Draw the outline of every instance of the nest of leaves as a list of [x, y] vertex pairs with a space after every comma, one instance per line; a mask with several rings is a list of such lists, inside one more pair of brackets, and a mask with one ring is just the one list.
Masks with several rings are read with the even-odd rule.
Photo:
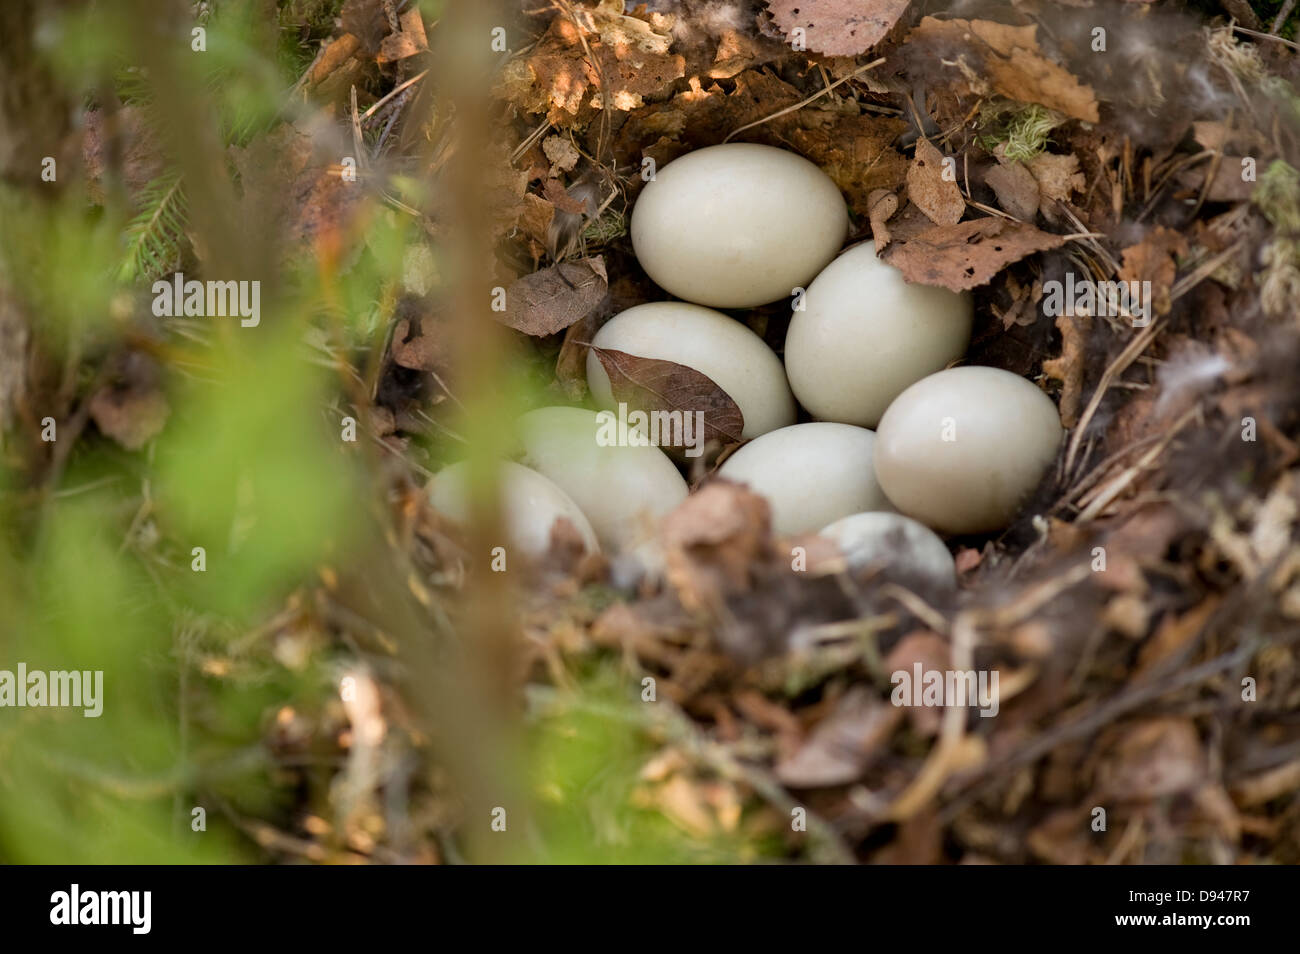
[[[808, 157], [840, 185], [854, 217], [851, 242], [870, 237], [910, 280], [974, 293], [976, 326], [967, 362], [1006, 368], [1040, 385], [1059, 407], [1068, 440], [1036, 496], [1003, 534], [953, 541], [961, 586], [953, 596], [852, 575], [809, 540], [809, 568], [792, 570], [790, 542], [773, 540], [762, 500], [709, 477], [721, 447], [691, 476], [694, 493], [664, 524], [668, 574], [662, 585], [626, 588], [605, 561], [557, 558], [513, 594], [525, 660], [516, 689], [535, 706], [583, 705], [571, 688], [594, 659], [613, 660], [634, 700], [652, 677], [657, 702], [633, 707], [627, 725], [659, 746], [641, 774], [639, 797], [689, 832], [764, 831], [792, 858], [890, 862], [1300, 862], [1300, 546], [1299, 542], [1300, 324], [1300, 188], [1294, 48], [1168, 4], [977, 4], [962, 20], [905, 0], [624, 3], [557, 3], [520, 10], [492, 83], [494, 130], [486, 195], [507, 324], [535, 360], [554, 404], [585, 399], [585, 343], [610, 315], [663, 296], [637, 266], [625, 228], [645, 167], [724, 140], [772, 144]], [[439, 413], [454, 406], [458, 374], [443, 343], [447, 322], [417, 248], [401, 288], [387, 295], [392, 327], [359, 417], [391, 454], [396, 548], [414, 568], [364, 598], [374, 614], [412, 595], [449, 630], [465, 615], [459, 588], [483, 571], [427, 505], [416, 436], [442, 433]], [[454, 145], [454, 125], [413, 119], [426, 31], [389, 4], [348, 2], [335, 37], [304, 75], [302, 95], [329, 104], [377, 157], [434, 180]], [[890, 674], [921, 664], [928, 670], [998, 670], [1000, 712], [891, 705]], [[1045, 315], [1045, 286], [1066, 276], [1152, 283], [1151, 315]], [[338, 178], [315, 178], [294, 135], [268, 144], [290, 158], [295, 235], [327, 246]], [[790, 311], [780, 304], [736, 314], [780, 352]], [[449, 239], [436, 213], [389, 189], [387, 206], [418, 217], [434, 243]], [[341, 591], [332, 580], [316, 595], [329, 627], [356, 633], [356, 613], [328, 612]], [[389, 721], [405, 719], [401, 702], [388, 701]], [[428, 808], [433, 828], [455, 814]]]
[[[707, 796], [719, 779], [779, 814], [806, 805], [835, 857], [908, 862], [1298, 861], [1300, 550], [1296, 540], [1300, 330], [1295, 309], [1297, 187], [1293, 50], [1172, 9], [1124, 6], [991, 5], [972, 20], [928, 16], [904, 3], [766, 5], [683, 3], [625, 12], [621, 4], [559, 5], [532, 16], [536, 40], [504, 65], [498, 83], [514, 188], [500, 235], [515, 275], [507, 323], [555, 354], [557, 387], [582, 395], [582, 343], [610, 314], [660, 296], [633, 259], [624, 228], [644, 166], [727, 140], [774, 144], [808, 157], [839, 183], [854, 215], [853, 240], [871, 236], [909, 280], [975, 293], [977, 324], [968, 362], [1003, 367], [1036, 382], [1057, 402], [1069, 437], [1051, 474], [1016, 524], [997, 537], [955, 541], [961, 589], [955, 598], [849, 576], [832, 559], [799, 573], [768, 531], [764, 503], [739, 488], [707, 482], [665, 524], [670, 573], [662, 590], [595, 600], [601, 569], [549, 581], [531, 593], [526, 624], [549, 681], [588, 653], [616, 652], [634, 680], [653, 675], [660, 695], [725, 762], [721, 768], [688, 749], [648, 782], [685, 825], [728, 825]], [[1002, 710], [991, 720], [960, 709], [897, 708], [888, 702], [889, 674], [921, 662], [928, 669], [998, 669]], [[1147, 323], [1124, 315], [1045, 316], [1044, 285], [1070, 272], [1099, 281], [1150, 281], [1153, 308]], [[779, 351], [789, 309], [775, 306], [738, 316]], [[956, 178], [942, 176], [944, 156], [957, 157]], [[795, 28], [804, 28], [806, 50], [790, 49]]]

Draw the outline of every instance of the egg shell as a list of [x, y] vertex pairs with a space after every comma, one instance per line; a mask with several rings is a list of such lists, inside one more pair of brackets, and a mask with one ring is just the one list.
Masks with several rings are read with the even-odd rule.
[[[780, 360], [758, 335], [740, 322], [712, 309], [682, 302], [657, 302], [632, 307], [607, 322], [592, 339], [595, 346], [685, 365], [707, 376], [733, 399], [744, 417], [743, 439], [751, 439], [769, 431], [795, 423], [796, 407]], [[587, 380], [596, 402], [607, 408], [616, 407], [608, 376], [599, 358], [592, 352], [587, 357]]]
[[877, 432], [875, 468], [881, 487], [898, 510], [941, 532], [952, 534], [982, 533], [1004, 528], [1038, 485], [1056, 455], [1063, 433], [1057, 410], [1050, 398], [1026, 379], [1004, 370], [966, 365], [927, 376], [904, 391], [885, 412]]
[[729, 308], [751, 307], [791, 296], [795, 287], [804, 287], [834, 256], [847, 236], [849, 222], [846, 204], [836, 184], [814, 164], [792, 152], [764, 145], [733, 143], [698, 149], [663, 166], [642, 190], [633, 208], [630, 231], [635, 254], [649, 277], [671, 294], [697, 304]]
[[872, 241], [848, 249], [827, 266], [809, 286], [800, 310], [794, 311], [784, 346], [785, 366], [795, 397], [815, 418], [875, 428], [890, 403], [910, 385], [961, 357], [969, 344], [973, 312], [971, 295], [907, 282], [899, 270], [878, 258]]
[[815, 531], [834, 521], [859, 511], [892, 510], [873, 473], [873, 450], [876, 438], [872, 431], [838, 423], [813, 422], [774, 430], [741, 447], [719, 467], [718, 476], [747, 485], [767, 500], [771, 508], [773, 533], [786, 536]]
[[956, 580], [955, 562], [947, 547], [935, 533], [920, 523], [901, 514], [888, 512], [868, 512], [854, 514], [836, 521], [819, 531], [819, 535], [833, 541], [844, 555], [849, 568], [855, 572], [877, 566], [885, 574], [924, 579], [941, 588], [954, 588]]
[[602, 446], [597, 439], [602, 427], [595, 410], [557, 406], [541, 408], [524, 414], [516, 424], [524, 463], [556, 483], [578, 506], [589, 520], [602, 546], [614, 552], [641, 545], [652, 538], [659, 519], [688, 495], [687, 484], [664, 452], [653, 446]]
[[[567, 518], [579, 534], [588, 552], [598, 552], [599, 546], [595, 532], [582, 510], [557, 484], [536, 471], [510, 461], [502, 461], [498, 475], [502, 524], [509, 546], [534, 559], [545, 556], [549, 551], [553, 524], [559, 517]], [[469, 492], [469, 464], [462, 462], [447, 466], [436, 475], [429, 489], [431, 503], [437, 511], [461, 523], [467, 523], [471, 517], [471, 496]]]

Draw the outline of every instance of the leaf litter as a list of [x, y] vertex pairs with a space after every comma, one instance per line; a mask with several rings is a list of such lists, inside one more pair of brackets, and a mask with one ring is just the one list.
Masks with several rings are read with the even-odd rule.
[[[533, 653], [524, 680], [566, 687], [594, 657], [612, 654], [636, 681], [651, 675], [672, 707], [656, 759], [643, 765], [641, 798], [700, 837], [750, 824], [777, 837], [787, 858], [1092, 863], [1186, 860], [1295, 863], [1296, 731], [1282, 717], [1296, 701], [1300, 570], [1295, 442], [1300, 436], [1300, 328], [1278, 302], [1299, 286], [1297, 142], [1275, 94], [1296, 72], [1280, 45], [1249, 45], [1218, 22], [1184, 30], [1203, 44], [1191, 84], [1159, 58], [1143, 81], [1162, 91], [1161, 120], [1181, 135], [1155, 146], [1123, 121], [1114, 77], [1096, 80], [1052, 27], [1072, 22], [1073, 8], [1042, 9], [1038, 26], [1012, 5], [981, 8], [981, 19], [926, 16], [895, 0], [736, 4], [754, 16], [703, 16], [710, 5], [606, 1], [526, 11], [532, 33], [506, 58], [493, 82], [503, 139], [487, 157], [497, 269], [511, 274], [502, 323], [547, 362], [551, 385], [580, 401], [588, 344], [605, 316], [658, 294], [634, 265], [625, 231], [587, 238], [597, 215], [630, 212], [644, 159], [662, 162], [729, 137], [785, 147], [814, 161], [840, 185], [855, 216], [853, 241], [869, 235], [906, 280], [975, 294], [979, 318], [969, 361], [1007, 367], [1042, 385], [1059, 405], [1071, 442], [1025, 515], [1000, 538], [954, 541], [962, 583], [956, 595], [884, 583], [813, 554], [811, 573], [791, 565], [798, 543], [773, 539], [764, 501], [737, 486], [709, 480], [662, 523], [666, 585], [618, 586], [609, 567], [590, 566], [523, 598]], [[246, 203], [281, 207], [288, 245], [345, 247], [362, 204], [340, 188], [315, 134], [287, 121], [231, 153]], [[426, 50], [433, 34], [418, 16], [391, 23], [382, 4], [347, 0], [336, 36], [307, 73], [306, 95], [325, 99], [330, 77], [359, 78], [370, 103], [391, 92], [393, 70]], [[402, 393], [412, 402], [384, 428], [405, 458], [418, 416], [430, 417], [418, 376], [454, 377], [455, 349], [441, 311], [390, 304], [385, 373], [370, 395]], [[710, 379], [681, 365], [596, 348], [617, 397], [640, 410], [710, 409], [708, 427], [721, 444], [735, 444], [744, 425], [738, 406]], [[454, 607], [468, 576], [454, 531], [437, 527], [409, 473], [392, 476], [403, 531], [393, 536], [415, 568], [402, 584], [420, 607]], [[947, 711], [888, 704], [889, 673], [905, 667], [953, 668], [962, 658], [1005, 678], [1000, 717], [947, 720]], [[1069, 268], [1103, 281], [1151, 282], [1157, 323], [1141, 333], [1113, 315], [1046, 315], [1042, 287]], [[88, 409], [100, 430], [129, 449], [145, 446], [167, 422], [166, 402], [145, 370], [91, 394]], [[973, 120], [988, 103], [1052, 110], [1047, 139], [1022, 152], [982, 134]], [[788, 832], [789, 792], [818, 794], [810, 838]], [[1153, 45], [1161, 38], [1140, 4], [1104, 11]], [[1231, 174], [1248, 149], [1270, 173], [1262, 190]], [[787, 316], [778, 308], [746, 317], [779, 346]], [[1106, 833], [1088, 828], [1091, 806], [1105, 802], [1117, 820]], [[437, 240], [439, 209], [405, 209]], [[346, 642], [358, 616], [339, 612], [328, 625]], [[381, 858], [387, 834], [352, 850]], [[903, 799], [916, 801], [903, 825], [890, 812]], [[553, 224], [564, 214], [578, 220], [558, 241]], [[1244, 700], [1239, 673], [1250, 672], [1257, 694]], [[772, 40], [801, 29], [805, 49]], [[1243, 419], [1254, 421], [1262, 439], [1242, 441]], [[602, 184], [592, 205], [581, 176]], [[395, 108], [397, 126], [421, 121]], [[830, 76], [854, 78], [827, 93]], [[326, 585], [321, 604], [344, 597]]]

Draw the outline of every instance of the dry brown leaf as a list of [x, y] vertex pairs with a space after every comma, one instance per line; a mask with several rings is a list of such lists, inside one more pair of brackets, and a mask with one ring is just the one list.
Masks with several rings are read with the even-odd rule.
[[150, 386], [129, 385], [124, 387], [107, 386], [96, 392], [89, 403], [90, 414], [101, 432], [112, 438], [128, 450], [138, 450], [161, 432], [170, 413], [169, 403], [162, 391]]
[[686, 71], [684, 57], [666, 52], [672, 39], [637, 17], [622, 16], [622, 3], [605, 1], [597, 9], [580, 11], [581, 27], [563, 16], [554, 17], [545, 33], [528, 55], [509, 61], [503, 68], [495, 92], [527, 113], [545, 113], [552, 124], [563, 128], [574, 125], [583, 109], [613, 108], [624, 112], [641, 106], [647, 96], [660, 95]]
[[553, 178], [560, 172], [566, 172], [572, 170], [576, 165], [581, 157], [577, 149], [569, 138], [565, 136], [552, 135], [545, 138], [542, 143], [542, 150], [551, 164], [550, 174]]
[[684, 415], [703, 413], [704, 441], [718, 440], [724, 443], [740, 442], [744, 426], [743, 415], [733, 399], [709, 377], [696, 370], [674, 362], [638, 356], [615, 350], [592, 347], [593, 351], [608, 375], [615, 400], [626, 403], [631, 410], [672, 412], [679, 411]]
[[[915, 665], [921, 664], [923, 671], [945, 671], [951, 668], [952, 662], [950, 647], [942, 637], [928, 630], [919, 630], [907, 634], [894, 646], [884, 661], [884, 668], [887, 673], [902, 671], [913, 674]], [[938, 733], [942, 716], [942, 709], [922, 706], [909, 706], [906, 712], [915, 732], [927, 738]]]
[[586, 361], [588, 345], [598, 329], [599, 311], [593, 311], [566, 329], [556, 364], [556, 379], [567, 395], [574, 401], [580, 400], [587, 394]]
[[1109, 759], [1101, 764], [1102, 788], [1107, 797], [1128, 801], [1143, 801], [1190, 792], [1201, 787], [1207, 779], [1208, 765], [1196, 728], [1189, 719], [1175, 717], [1159, 717], [1127, 727]]
[[916, 53], [926, 52], [937, 62], [952, 63], [970, 92], [982, 95], [990, 90], [1012, 100], [1041, 104], [1073, 118], [1095, 123], [1099, 121], [1098, 103], [1092, 88], [1079, 82], [1072, 74], [1043, 55], [1037, 42], [1035, 25], [1016, 27], [992, 21], [955, 19], [941, 20], [928, 16], [907, 36]]
[[909, 198], [936, 225], [953, 225], [960, 221], [965, 211], [965, 201], [954, 177], [950, 180], [944, 176], [944, 157], [940, 150], [927, 140], [918, 139], [914, 158], [908, 169], [906, 178]]
[[1056, 318], [1055, 324], [1062, 337], [1062, 351], [1060, 356], [1043, 362], [1042, 367], [1044, 374], [1062, 382], [1062, 390], [1059, 406], [1062, 426], [1069, 429], [1077, 425], [1082, 401], [1086, 352], [1085, 328], [1091, 328], [1090, 319], [1086, 316], [1073, 316], [1061, 315]]
[[1220, 597], [1211, 594], [1202, 603], [1186, 613], [1167, 616], [1141, 650], [1133, 676], [1135, 682], [1147, 679], [1161, 663], [1186, 646], [1189, 641], [1200, 635], [1207, 623], [1222, 601]]
[[1177, 267], [1175, 257], [1186, 254], [1188, 247], [1186, 238], [1179, 232], [1163, 226], [1157, 226], [1151, 230], [1141, 243], [1123, 249], [1119, 278], [1124, 281], [1149, 281], [1151, 285], [1151, 296], [1149, 301], [1144, 298], [1144, 304], [1153, 308], [1155, 315], [1166, 315], [1172, 306], [1170, 290], [1175, 280]]
[[608, 280], [602, 256], [594, 256], [551, 266], [526, 276], [511, 284], [506, 292], [506, 310], [498, 316], [498, 320], [514, 329], [535, 337], [544, 337], [562, 331], [592, 312], [604, 298], [608, 287]]
[[994, 190], [1001, 208], [1015, 218], [1023, 222], [1032, 223], [1037, 215], [1040, 198], [1039, 186], [1032, 172], [1023, 163], [1012, 161], [999, 164], [989, 170], [985, 177], [988, 185]]
[[556, 213], [555, 205], [545, 199], [532, 193], [528, 193], [523, 197], [524, 209], [518, 220], [517, 226], [520, 231], [533, 245], [533, 254], [539, 256], [546, 249], [547, 237]]
[[769, 0], [768, 8], [775, 23], [789, 42], [796, 29], [802, 30], [807, 49], [833, 56], [855, 56], [865, 52], [886, 36], [907, 8], [909, 0]]
[[1067, 241], [1066, 237], [1045, 232], [1031, 226], [1000, 218], [989, 217], [930, 229], [904, 241], [895, 242], [886, 255], [886, 260], [901, 270], [908, 281], [958, 291], [967, 290], [989, 282], [1004, 266], [1038, 252], [1059, 247]]
[[872, 192], [868, 199], [871, 231], [875, 246], [876, 253], [880, 255], [893, 239], [887, 226], [888, 220], [899, 208], [899, 197], [890, 190], [878, 189]]
[[730, 595], [748, 590], [752, 572], [763, 563], [770, 548], [770, 510], [764, 499], [741, 485], [719, 480], [708, 483], [663, 518], [659, 533], [664, 547], [667, 579], [684, 607], [693, 612], [716, 613]]
[[1054, 214], [1050, 205], [1051, 201], [1068, 202], [1073, 193], [1083, 191], [1086, 185], [1086, 177], [1079, 169], [1079, 158], [1073, 154], [1064, 155], [1042, 152], [1025, 162], [1037, 183], [1042, 201], [1040, 205], [1049, 222], [1055, 221]]
[[399, 319], [394, 327], [390, 349], [393, 361], [400, 366], [409, 369], [436, 373], [445, 378], [450, 372], [452, 348], [448, 342], [444, 325], [434, 316], [425, 315], [418, 317], [404, 317]]
[[408, 58], [427, 51], [427, 39], [418, 4], [400, 17], [400, 30], [385, 37], [381, 42], [377, 58], [379, 64]]
[[865, 687], [855, 687], [838, 700], [833, 712], [819, 723], [801, 747], [790, 756], [776, 764], [775, 773], [781, 783], [795, 788], [815, 788], [847, 784], [858, 779], [879, 755], [903, 716], [902, 708], [886, 703]]

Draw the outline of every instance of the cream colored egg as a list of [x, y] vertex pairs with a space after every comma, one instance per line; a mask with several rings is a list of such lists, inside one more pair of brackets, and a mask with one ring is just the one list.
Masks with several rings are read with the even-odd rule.
[[[594, 529], [577, 504], [555, 483], [536, 471], [513, 462], [505, 461], [500, 464], [498, 479], [501, 502], [501, 521], [508, 545], [533, 559], [545, 556], [550, 547], [552, 529], [556, 520], [564, 518], [570, 522], [581, 538], [588, 552], [597, 552], [599, 547]], [[439, 512], [461, 523], [467, 523], [471, 516], [471, 495], [469, 491], [469, 465], [463, 462], [450, 465], [436, 475], [429, 489], [431, 504]]]
[[[636, 306], [617, 315], [603, 326], [592, 340], [597, 347], [683, 364], [707, 376], [733, 399], [744, 417], [743, 439], [751, 439], [769, 431], [795, 423], [796, 409], [780, 360], [761, 338], [740, 322], [714, 310], [682, 302], [658, 302]], [[594, 351], [587, 358], [587, 380], [596, 402], [613, 409], [616, 405], [607, 373]]]
[[891, 401], [910, 385], [961, 357], [969, 344], [972, 320], [971, 295], [906, 282], [899, 270], [878, 259], [871, 241], [846, 250], [820, 273], [809, 287], [799, 310], [794, 311], [784, 346], [785, 365], [792, 389], [799, 402], [816, 418], [875, 428]]
[[916, 521], [901, 514], [885, 512], [868, 512], [854, 514], [836, 521], [818, 532], [838, 546], [851, 570], [879, 569], [885, 576], [894, 575], [924, 579], [939, 587], [950, 588], [956, 584], [955, 563], [946, 545], [933, 531]]
[[873, 468], [873, 449], [876, 438], [870, 430], [837, 423], [814, 422], [777, 429], [741, 447], [719, 467], [718, 476], [747, 485], [767, 500], [771, 509], [773, 532], [781, 536], [815, 531], [838, 519], [862, 511], [892, 509], [876, 480]]
[[516, 424], [525, 463], [550, 479], [572, 498], [589, 520], [601, 544], [612, 551], [634, 548], [653, 538], [658, 520], [687, 496], [688, 486], [669, 458], [657, 447], [646, 445], [619, 445], [609, 441], [612, 431], [593, 410], [567, 407], [545, 407], [524, 414]]
[[886, 411], [878, 427], [875, 466], [880, 485], [898, 510], [945, 534], [992, 532], [1006, 526], [1041, 481], [1058, 450], [1063, 432], [1055, 404], [1039, 389], [1023, 377], [995, 368], [969, 366], [945, 370], [922, 379], [903, 392]]
[[763, 145], [732, 143], [695, 150], [663, 166], [643, 189], [634, 206], [629, 229], [636, 256], [650, 278], [671, 294], [698, 304], [729, 308], [751, 307], [791, 296], [795, 287], [805, 287], [834, 256], [846, 238], [849, 223], [846, 205], [837, 185], [815, 165], [792, 152]]

